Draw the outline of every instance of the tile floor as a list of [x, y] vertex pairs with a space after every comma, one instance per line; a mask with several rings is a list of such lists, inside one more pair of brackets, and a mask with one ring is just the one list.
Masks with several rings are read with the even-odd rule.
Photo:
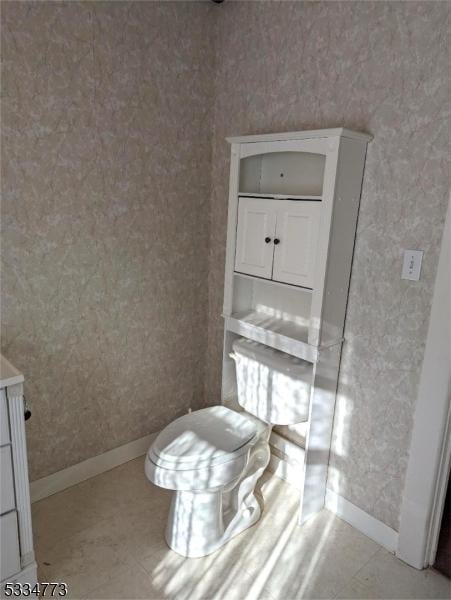
[[257, 525], [243, 533], [213, 555], [198, 559], [185, 559], [168, 549], [163, 536], [171, 493], [153, 486], [144, 478], [143, 459], [139, 458], [33, 505], [33, 520], [40, 581], [67, 581], [71, 597], [83, 599], [164, 599], [189, 600], [213, 598], [231, 600], [311, 598], [377, 598], [381, 599], [434, 598], [451, 598], [451, 581], [431, 570], [420, 572], [407, 566], [375, 543], [326, 510], [310, 520], [301, 529], [296, 523], [297, 491], [271, 474], [264, 475], [260, 488], [265, 507], [264, 515]]

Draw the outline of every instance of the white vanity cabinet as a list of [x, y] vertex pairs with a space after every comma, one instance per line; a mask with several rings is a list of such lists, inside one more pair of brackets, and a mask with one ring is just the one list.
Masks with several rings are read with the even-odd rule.
[[1, 355], [0, 370], [0, 583], [0, 590], [8, 582], [17, 582], [35, 584], [37, 580], [37, 570], [33, 548], [28, 471], [24, 415], [23, 386], [24, 376]]
[[315, 263], [319, 229], [320, 203], [315, 201], [289, 200], [280, 200], [248, 197], [239, 197], [235, 271], [291, 284], [312, 288], [314, 284]]
[[309, 385], [310, 400], [307, 420], [296, 425], [274, 427], [270, 442], [274, 450], [273, 466], [283, 477], [289, 470], [291, 481], [300, 488], [300, 523], [324, 506], [331, 434], [357, 221], [367, 145], [372, 136], [340, 128], [228, 138], [231, 150], [226, 259], [223, 314], [225, 323], [222, 381], [222, 402], [238, 411], [235, 362], [230, 357], [235, 342], [239, 336], [285, 353], [287, 366], [294, 357], [310, 362], [309, 382], [299, 381], [299, 387]]

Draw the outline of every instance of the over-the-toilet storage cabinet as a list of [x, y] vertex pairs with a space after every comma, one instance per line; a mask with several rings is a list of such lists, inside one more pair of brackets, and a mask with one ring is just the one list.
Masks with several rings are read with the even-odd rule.
[[0, 354], [0, 520], [0, 596], [5, 583], [10, 582], [30, 583], [33, 587], [37, 580], [37, 568], [34, 555], [31, 516], [24, 414], [23, 386], [24, 376]]
[[288, 364], [293, 357], [305, 361], [304, 377], [311, 386], [308, 420], [296, 425], [274, 427], [270, 440], [273, 454], [270, 467], [300, 488], [301, 494], [300, 522], [304, 521], [324, 506], [333, 417], [356, 227], [367, 145], [372, 136], [341, 128], [228, 138], [231, 154], [224, 302], [225, 333], [224, 340], [222, 398], [224, 404], [238, 410], [235, 361], [232, 348], [234, 340], [243, 337], [285, 353], [279, 356]]

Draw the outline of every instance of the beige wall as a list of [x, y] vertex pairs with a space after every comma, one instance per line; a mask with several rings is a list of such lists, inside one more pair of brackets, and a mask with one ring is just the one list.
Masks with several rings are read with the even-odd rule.
[[208, 215], [211, 163], [212, 40], [207, 20], [210, 6], [194, 3], [112, 2], [54, 3], [3, 2], [2, 6], [4, 74], [3, 87], [3, 351], [26, 375], [26, 395], [34, 412], [27, 427], [32, 480], [36, 479], [161, 428], [188, 407], [202, 402], [206, 341]]
[[[445, 121], [447, 94], [447, 18], [450, 4], [435, 2], [225, 2], [220, 8], [216, 38], [218, 63], [217, 67], [210, 258], [210, 310], [208, 389], [210, 401], [219, 399], [222, 334], [221, 310], [225, 246], [229, 148], [223, 138], [228, 135], [343, 126], [369, 132], [375, 136], [369, 148], [360, 213], [342, 363], [329, 482], [330, 487], [367, 512], [396, 529], [415, 404], [448, 189], [446, 166], [448, 136]], [[421, 282], [400, 281], [402, 248], [419, 248], [425, 251]]]
[[[225, 245], [229, 148], [224, 140], [226, 135], [344, 126], [370, 132], [376, 136], [369, 149], [357, 238], [336, 418], [329, 487], [396, 529], [447, 194], [446, 164], [447, 138], [445, 123], [447, 3], [423, 2], [226, 2], [217, 6], [187, 2], [3, 3], [4, 100], [3, 105], [3, 345], [6, 355], [27, 374], [26, 392], [35, 413], [28, 426], [32, 479], [38, 478], [158, 429], [188, 407], [202, 404], [204, 384], [208, 403], [219, 401], [222, 334], [221, 312]], [[420, 283], [400, 281], [402, 248], [421, 248], [426, 252]]]

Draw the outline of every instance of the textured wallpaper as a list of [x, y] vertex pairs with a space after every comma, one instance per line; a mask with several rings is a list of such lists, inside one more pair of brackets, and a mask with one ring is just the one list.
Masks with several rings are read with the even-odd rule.
[[[351, 286], [328, 486], [367, 512], [396, 529], [448, 189], [447, 172], [448, 142], [445, 118], [449, 3], [433, 2], [226, 2], [220, 5], [191, 2], [3, 2], [3, 196], [2, 291], [3, 351], [26, 375], [26, 392], [34, 414], [28, 426], [31, 473], [33, 480], [157, 430], [190, 406], [219, 402], [222, 337], [222, 306], [229, 158], [227, 135], [345, 126], [374, 134], [368, 153]], [[419, 248], [425, 251], [421, 282], [400, 281], [402, 248]]]
[[212, 60], [209, 5], [190, 2], [108, 2], [56, 3], [2, 2], [3, 88], [2, 128], [3, 136], [2, 344], [5, 355], [26, 374], [26, 394], [34, 413], [27, 427], [32, 480], [158, 430], [190, 406], [202, 403], [205, 365], [208, 249], [208, 211], [211, 172]]
[[[210, 258], [210, 310], [208, 389], [209, 399], [219, 399], [222, 339], [223, 333], [221, 315], [225, 248], [229, 146], [223, 139], [227, 135], [345, 126], [374, 134], [368, 151], [349, 302], [328, 486], [391, 527], [397, 528], [411, 429], [448, 191], [447, 171], [448, 145], [446, 121], [448, 57], [447, 42], [449, 4], [440, 2], [225, 2], [217, 22], [217, 63]], [[416, 248], [425, 250], [421, 282], [400, 281], [402, 248]]]

